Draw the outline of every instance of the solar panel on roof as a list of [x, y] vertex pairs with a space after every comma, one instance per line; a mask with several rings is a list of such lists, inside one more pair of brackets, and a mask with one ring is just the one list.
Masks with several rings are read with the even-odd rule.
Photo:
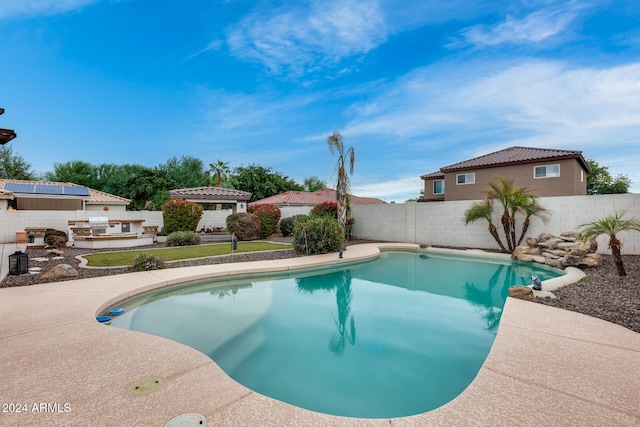
[[16, 183], [5, 183], [4, 185], [4, 189], [15, 193], [34, 193], [34, 185], [32, 184]]
[[64, 194], [68, 195], [81, 196], [89, 196], [90, 194], [88, 187], [80, 186], [65, 186], [64, 188], [63, 186], [64, 192]]
[[62, 186], [58, 185], [50, 185], [36, 184], [34, 193], [39, 194], [60, 195], [64, 195]]

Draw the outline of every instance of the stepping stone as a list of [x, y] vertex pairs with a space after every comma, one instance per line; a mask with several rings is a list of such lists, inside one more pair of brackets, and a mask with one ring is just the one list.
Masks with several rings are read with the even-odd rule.
[[49, 259], [45, 257], [35, 257], [30, 259], [33, 261], [42, 262], [49, 261]]
[[38, 272], [42, 271], [42, 268], [40, 267], [30, 267], [29, 270], [30, 272], [34, 271], [32, 272]]
[[65, 258], [61, 256], [55, 256], [57, 257], [53, 257], [50, 259], [55, 260], [61, 260]]

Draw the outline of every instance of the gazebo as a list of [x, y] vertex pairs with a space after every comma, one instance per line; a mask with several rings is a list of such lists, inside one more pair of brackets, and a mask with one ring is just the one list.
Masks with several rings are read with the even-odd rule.
[[231, 204], [234, 213], [247, 212], [247, 204], [251, 197], [251, 193], [238, 190], [230, 189], [219, 187], [198, 187], [196, 188], [190, 188], [170, 190], [169, 194], [171, 198], [177, 198], [200, 204]]
[[[7, 143], [13, 139], [17, 136], [15, 132], [15, 131], [8, 129], [4, 129], [0, 128], [0, 145], [3, 145]], [[5, 112], [4, 108], [0, 108], [0, 115], [1, 115]]]

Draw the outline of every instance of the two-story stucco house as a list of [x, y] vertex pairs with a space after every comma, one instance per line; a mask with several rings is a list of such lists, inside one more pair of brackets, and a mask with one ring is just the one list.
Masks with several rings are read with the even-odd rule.
[[434, 201], [475, 200], [484, 198], [488, 183], [495, 181], [495, 177], [502, 177], [512, 181], [517, 186], [530, 188], [538, 197], [585, 195], [587, 176], [590, 168], [581, 151], [520, 147], [509, 148], [443, 167], [439, 171], [420, 176], [425, 181], [424, 197], [420, 201]]

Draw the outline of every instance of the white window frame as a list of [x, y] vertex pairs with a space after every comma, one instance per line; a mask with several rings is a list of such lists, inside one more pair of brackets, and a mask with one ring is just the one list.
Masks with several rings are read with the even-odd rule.
[[[456, 185], [468, 185], [475, 184], [475, 173], [466, 173], [464, 174], [457, 174], [456, 177]], [[464, 176], [464, 182], [460, 182], [458, 178], [462, 176]]]
[[[540, 165], [534, 166], [533, 171], [533, 175], [534, 179], [556, 178], [561, 176], [560, 175], [560, 164], [550, 164], [546, 165]], [[545, 168], [545, 175], [543, 176], [537, 176], [536, 171], [536, 170], [540, 168]], [[557, 174], [549, 174], [548, 169], [550, 167], [557, 167]]]
[[[433, 180], [433, 188], [432, 186], [433, 194], [436, 195], [440, 195], [445, 194], [445, 180], [443, 179], [435, 179], [437, 180]], [[442, 191], [440, 192], [436, 192], [436, 182], [440, 182]]]

